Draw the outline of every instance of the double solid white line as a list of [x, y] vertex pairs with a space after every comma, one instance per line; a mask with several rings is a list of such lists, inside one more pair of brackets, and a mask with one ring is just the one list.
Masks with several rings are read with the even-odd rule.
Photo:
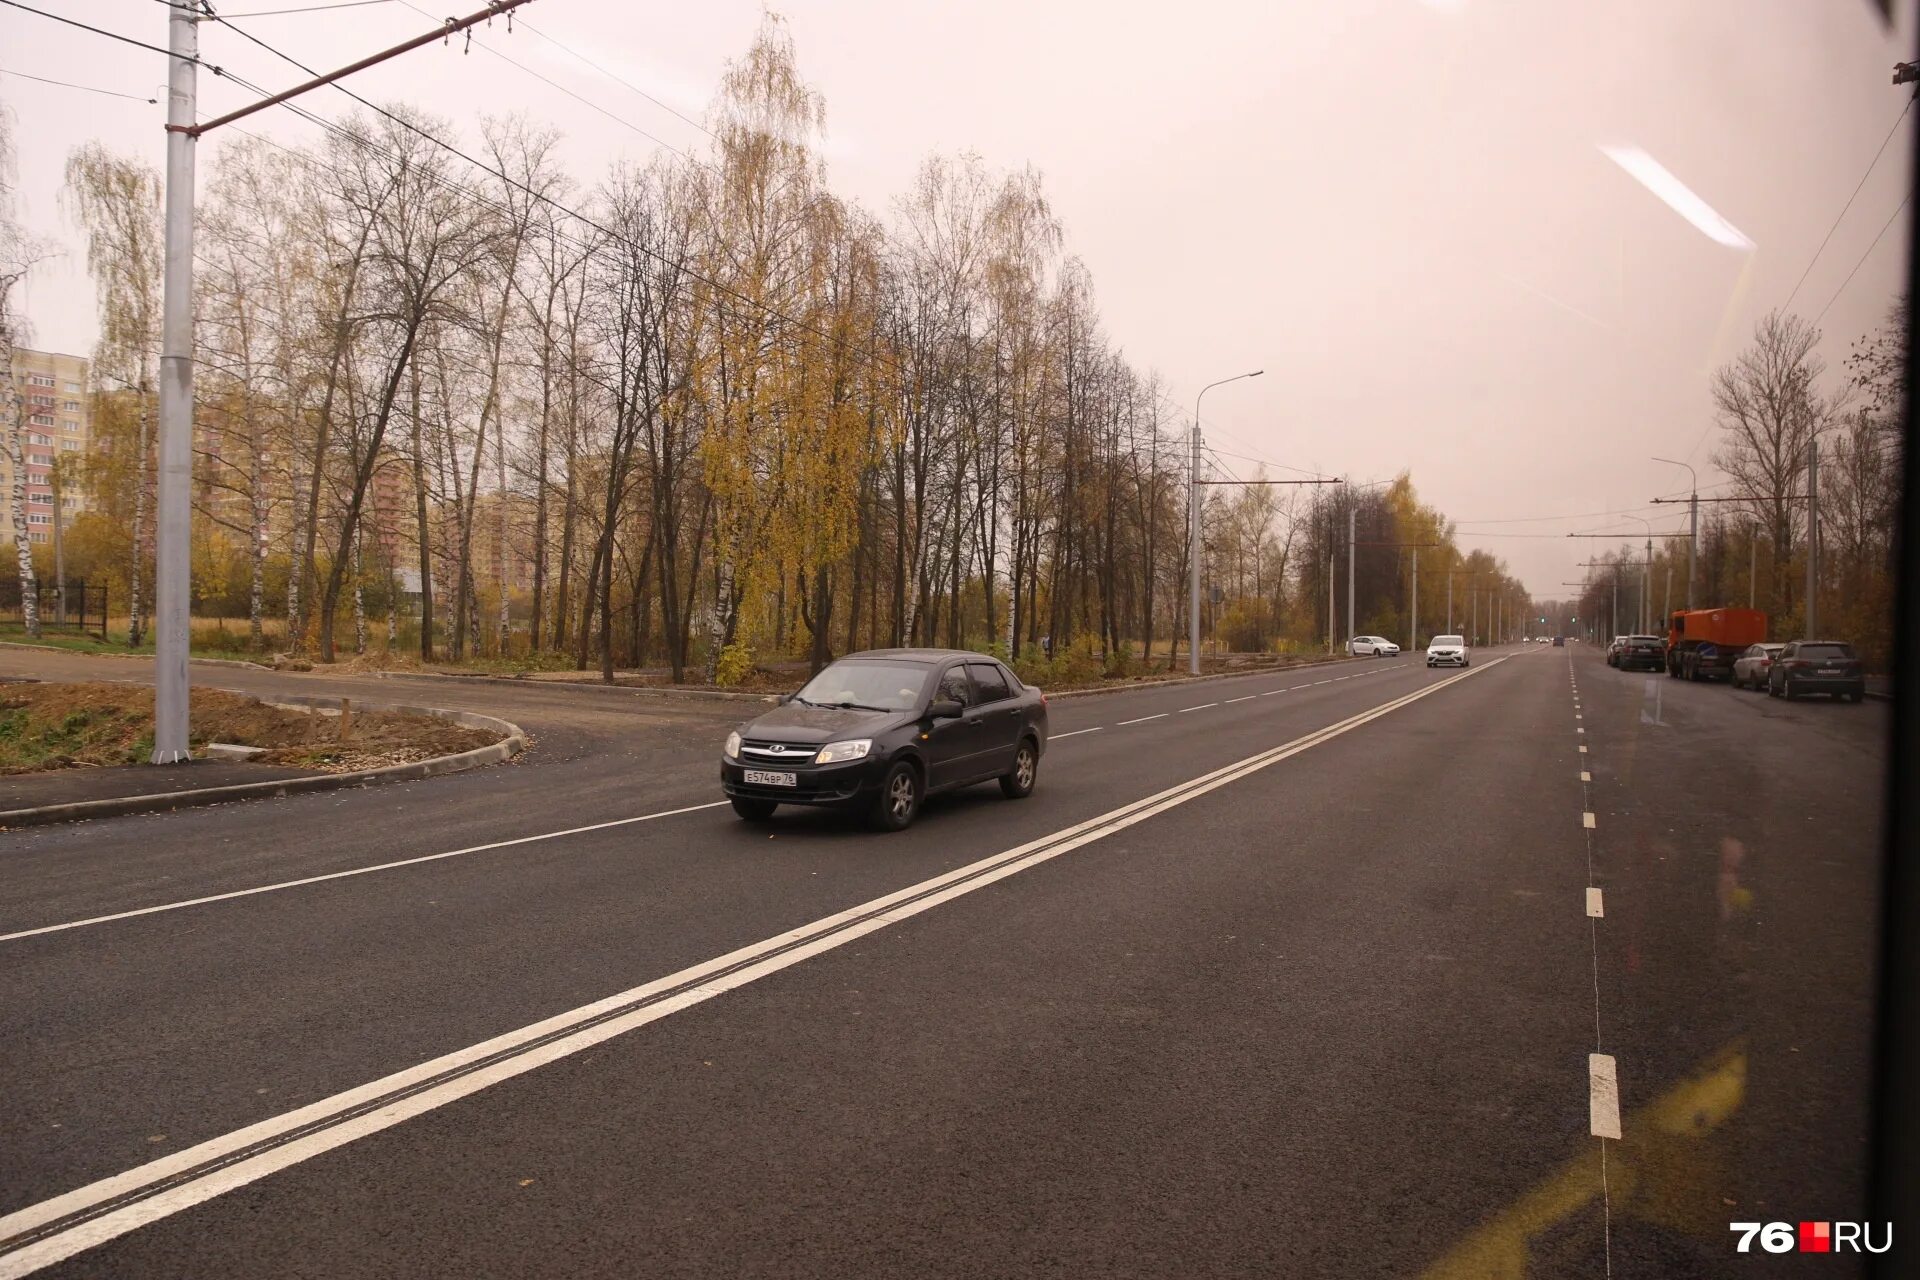
[[1498, 660], [1391, 700], [1367, 711], [1056, 832], [686, 969], [434, 1059], [0, 1217], [0, 1280], [20, 1277], [286, 1168], [673, 1014], [1011, 876], [1193, 800], [1498, 665]]

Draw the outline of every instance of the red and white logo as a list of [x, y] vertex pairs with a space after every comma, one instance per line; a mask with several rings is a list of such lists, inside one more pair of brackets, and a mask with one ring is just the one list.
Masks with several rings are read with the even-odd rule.
[[1800, 1222], [1798, 1229], [1798, 1250], [1803, 1253], [1821, 1253], [1830, 1252], [1832, 1247], [1832, 1236], [1831, 1223], [1824, 1222]]

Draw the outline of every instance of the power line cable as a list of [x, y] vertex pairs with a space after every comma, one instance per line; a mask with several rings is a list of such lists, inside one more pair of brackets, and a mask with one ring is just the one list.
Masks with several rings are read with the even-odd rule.
[[1816, 329], [1820, 321], [1845, 290], [1858, 271], [1896, 220], [1909, 204], [1913, 195], [1913, 188], [1910, 186], [1906, 195], [1896, 208], [1827, 303], [1816, 316], [1813, 323]]
[[150, 104], [157, 104], [158, 98], [141, 98], [137, 95], [117, 91], [38, 76], [5, 68], [0, 68], [0, 75], [8, 76], [35, 81], [45, 84], [68, 88]]
[[[28, 12], [126, 44], [170, 57], [176, 56], [167, 49], [70, 18], [35, 8], [16, 0], [0, 0], [1, 4]], [[191, 59], [196, 65], [205, 66], [216, 75], [226, 75], [222, 68], [198, 59]]]
[[1910, 95], [1906, 104], [1883, 140], [1869, 165], [1825, 235], [1781, 309], [1788, 310], [1799, 290], [1872, 173], [1885, 149], [1913, 106], [1914, 96]]

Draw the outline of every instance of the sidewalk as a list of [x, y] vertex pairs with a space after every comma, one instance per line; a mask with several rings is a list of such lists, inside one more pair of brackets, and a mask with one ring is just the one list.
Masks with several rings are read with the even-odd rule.
[[0, 811], [187, 791], [205, 788], [321, 776], [320, 771], [244, 762], [196, 760], [188, 764], [167, 766], [137, 765], [82, 767], [0, 776]]

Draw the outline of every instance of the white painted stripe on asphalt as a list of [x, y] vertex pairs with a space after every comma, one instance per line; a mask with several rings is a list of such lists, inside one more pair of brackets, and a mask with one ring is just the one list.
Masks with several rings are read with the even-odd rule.
[[1169, 713], [1157, 713], [1157, 714], [1119, 722], [1121, 726], [1131, 725], [1145, 722], [1165, 717]]
[[1496, 659], [1323, 728], [1025, 844], [661, 978], [334, 1095], [0, 1217], [0, 1250], [0, 1280], [12, 1280], [274, 1173], [623, 1034], [931, 909], [1202, 796], [1499, 665]]
[[1588, 750], [1585, 745], [1581, 745], [1578, 749], [1581, 754], [1586, 754]]
[[1589, 829], [1594, 829], [1596, 826], [1596, 821], [1595, 814], [1590, 811], [1583, 811], [1583, 827]]
[[1094, 727], [1076, 731], [1048, 734], [1048, 742], [1089, 733], [1101, 731], [1101, 727]]
[[1323, 680], [1314, 682], [1315, 685], [1324, 685], [1328, 684], [1332, 682], [1331, 680]]
[[1228, 705], [1240, 702], [1251, 700], [1259, 695], [1250, 694], [1241, 697], [1224, 700], [1223, 705]]
[[1175, 713], [1184, 713], [1203, 709], [1207, 709], [1221, 705], [1217, 702], [1210, 702], [1210, 703], [1198, 705], [1180, 709]]
[[1274, 696], [1289, 691], [1289, 688], [1281, 688], [1267, 691], [1261, 696]]
[[1619, 1101], [1615, 1059], [1610, 1055], [1595, 1053], [1589, 1055], [1590, 1129], [1594, 1136], [1618, 1140], [1621, 1136], [1619, 1113]]
[[1584, 734], [1584, 727], [1579, 727], [1576, 729], [1576, 733], [1580, 734]]
[[1586, 892], [1586, 913], [1588, 917], [1597, 918], [1604, 918], [1604, 913], [1602, 891], [1599, 887], [1587, 887]]
[[1584, 783], [1591, 782], [1591, 776], [1589, 771], [1583, 770], [1580, 773], [1580, 780]]
[[0, 943], [106, 923], [408, 867], [471, 854], [566, 837], [720, 807], [730, 802], [723, 800], [510, 839], [340, 871], [55, 924], [0, 934]]

